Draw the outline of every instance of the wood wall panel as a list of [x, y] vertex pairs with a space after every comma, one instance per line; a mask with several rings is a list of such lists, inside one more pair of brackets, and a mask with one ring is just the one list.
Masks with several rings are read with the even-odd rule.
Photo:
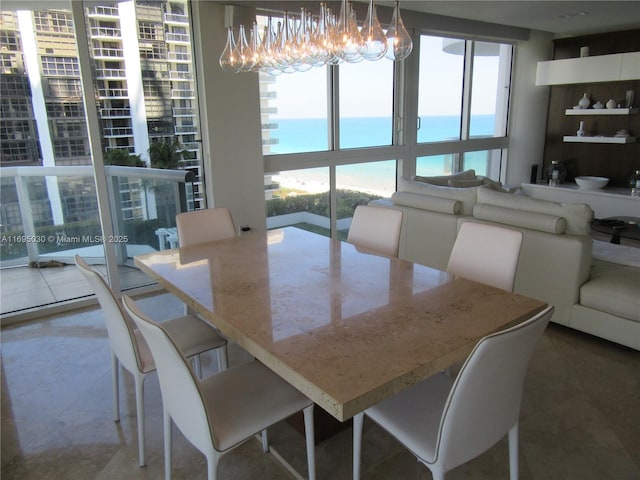
[[[567, 168], [567, 182], [572, 182], [575, 177], [584, 175], [605, 176], [610, 178], [610, 186], [626, 187], [629, 178], [635, 169], [640, 169], [640, 142], [629, 144], [600, 144], [564, 143], [561, 138], [566, 135], [575, 135], [581, 120], [585, 122], [586, 135], [599, 135], [612, 136], [618, 130], [626, 129], [640, 140], [640, 115], [616, 116], [565, 116], [565, 110], [577, 104], [585, 92], [594, 104], [598, 100], [605, 104], [611, 97], [623, 105], [626, 90], [634, 90], [635, 94], [633, 106], [640, 107], [640, 80], [633, 81], [593, 83], [552, 86], [550, 92], [543, 170], [554, 160], [561, 160]], [[577, 58], [581, 46], [589, 46], [590, 55], [621, 53], [640, 51], [640, 30], [633, 30], [602, 35], [556, 40], [554, 46], [554, 59]]]

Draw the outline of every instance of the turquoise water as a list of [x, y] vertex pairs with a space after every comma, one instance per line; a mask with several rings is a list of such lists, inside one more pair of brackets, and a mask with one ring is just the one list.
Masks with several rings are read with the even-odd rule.
[[[276, 120], [278, 127], [270, 132], [270, 137], [279, 141], [271, 147], [271, 153], [282, 154], [321, 151], [328, 149], [328, 123], [326, 119], [318, 118], [309, 119], [280, 119]], [[392, 119], [387, 117], [366, 117], [362, 118], [345, 118], [340, 121], [340, 148], [356, 148], [391, 145], [392, 139]], [[420, 143], [459, 139], [460, 118], [456, 116], [432, 116], [420, 118], [421, 127], [418, 131], [418, 142]], [[476, 115], [471, 118], [471, 136], [493, 136], [494, 115]]]
[[[276, 119], [277, 129], [270, 130], [270, 137], [278, 142], [270, 147], [270, 153], [278, 154], [314, 152], [328, 150], [328, 125], [326, 119], [312, 118], [314, 119]], [[344, 149], [391, 145], [392, 141], [392, 118], [345, 118], [340, 121], [340, 148]], [[420, 118], [421, 127], [418, 131], [418, 142], [423, 143], [459, 139], [460, 116], [432, 116]], [[388, 161], [363, 164], [341, 166], [339, 172], [354, 178], [360, 175], [368, 178], [368, 183], [377, 183], [376, 179], [385, 184], [395, 177], [395, 161]], [[449, 155], [430, 156], [417, 159], [417, 174], [422, 175], [438, 175], [444, 173], [452, 161]], [[492, 136], [494, 127], [494, 115], [478, 115], [471, 118], [471, 136]], [[486, 152], [472, 152], [465, 154], [465, 168], [475, 168], [478, 174], [486, 174]], [[318, 172], [326, 170], [321, 168]]]

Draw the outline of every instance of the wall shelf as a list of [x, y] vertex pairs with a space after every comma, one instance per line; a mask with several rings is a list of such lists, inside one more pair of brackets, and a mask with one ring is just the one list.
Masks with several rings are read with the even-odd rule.
[[601, 109], [565, 109], [565, 115], [571, 116], [586, 115], [628, 115], [637, 114], [640, 110], [637, 108], [620, 108], [610, 109], [605, 108]]
[[624, 53], [546, 61], [538, 62], [536, 76], [536, 85], [553, 85], [634, 80], [640, 78], [640, 52]]
[[564, 142], [573, 143], [600, 143], [617, 144], [621, 144], [636, 143], [636, 137], [616, 137], [594, 136], [564, 136], [563, 139]]

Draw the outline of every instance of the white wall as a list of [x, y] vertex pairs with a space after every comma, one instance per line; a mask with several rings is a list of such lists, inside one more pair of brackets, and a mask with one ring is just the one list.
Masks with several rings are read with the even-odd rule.
[[537, 62], [551, 59], [553, 44], [553, 35], [545, 32], [531, 31], [529, 40], [519, 42], [516, 47], [516, 53], [513, 72], [510, 124], [510, 144], [507, 163], [506, 174], [502, 179], [503, 183], [510, 185], [517, 185], [530, 182], [531, 165], [538, 164], [538, 179], [541, 174], [546, 128], [549, 92], [549, 87], [536, 86], [535, 82]]
[[254, 230], [265, 230], [265, 204], [260, 115], [259, 86], [255, 73], [234, 74], [222, 71], [217, 61], [225, 45], [226, 33], [224, 26], [224, 5], [211, 2], [192, 2], [198, 83], [198, 91], [201, 113], [206, 190], [208, 207], [224, 206], [231, 209], [236, 226], [247, 225]]

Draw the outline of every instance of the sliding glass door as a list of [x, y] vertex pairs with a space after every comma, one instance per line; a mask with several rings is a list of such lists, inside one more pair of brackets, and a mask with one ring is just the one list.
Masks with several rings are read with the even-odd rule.
[[[132, 264], [134, 255], [175, 246], [175, 216], [179, 211], [205, 208], [196, 85], [193, 61], [189, 3], [185, 0], [163, 1], [128, 0], [116, 2], [69, 2], [70, 9], [42, 9], [44, 2], [11, 2], [12, 10], [3, 5], [0, 20], [0, 35], [2, 39], [0, 86], [2, 156], [0, 162], [2, 223], [1, 228], [0, 267], [55, 267], [65, 270], [77, 253], [97, 265], [117, 290], [134, 288], [151, 282]], [[79, 288], [78, 297], [88, 293]], [[55, 303], [55, 297], [41, 302]]]

